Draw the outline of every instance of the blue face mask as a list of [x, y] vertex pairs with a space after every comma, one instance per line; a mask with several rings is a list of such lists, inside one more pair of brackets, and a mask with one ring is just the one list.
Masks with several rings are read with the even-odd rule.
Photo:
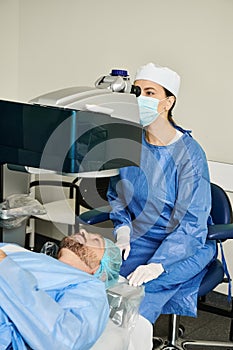
[[140, 124], [143, 126], [147, 126], [157, 119], [160, 114], [158, 111], [158, 106], [159, 102], [160, 102], [167, 99], [167, 97], [161, 100], [149, 97], [143, 96], [140, 95], [137, 99], [139, 108], [140, 120]]
[[118, 280], [119, 276], [119, 273], [122, 261], [120, 249], [116, 246], [113, 242], [106, 238], [104, 238], [105, 244], [105, 251], [100, 263], [100, 266], [93, 276], [95, 276], [99, 279], [103, 281], [105, 284], [106, 289], [110, 287], [115, 284]]

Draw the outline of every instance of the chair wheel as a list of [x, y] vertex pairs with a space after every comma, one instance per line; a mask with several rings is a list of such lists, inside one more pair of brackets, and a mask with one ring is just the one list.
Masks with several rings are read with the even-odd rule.
[[161, 347], [163, 343], [163, 340], [161, 338], [157, 337], [153, 337], [153, 350], [154, 350]]
[[178, 337], [183, 337], [185, 332], [185, 329], [183, 325], [179, 325], [178, 333]]

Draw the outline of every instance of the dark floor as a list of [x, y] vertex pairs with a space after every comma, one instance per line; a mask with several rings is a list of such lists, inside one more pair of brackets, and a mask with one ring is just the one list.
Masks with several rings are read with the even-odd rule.
[[[209, 313], [202, 311], [198, 311], [198, 318], [188, 317], [180, 317], [180, 323], [185, 329], [183, 337], [180, 339], [197, 340], [207, 340], [228, 341], [230, 332], [230, 319], [225, 317]], [[210, 304], [225, 310], [230, 311], [231, 307], [231, 303], [228, 303], [227, 296], [217, 292], [212, 292], [208, 294], [206, 299], [206, 303]], [[167, 315], [161, 315], [157, 321], [154, 328], [154, 334], [156, 337], [160, 337], [164, 340], [166, 340], [168, 332], [169, 316]], [[36, 240], [35, 251], [39, 252], [44, 243], [48, 241], [47, 237], [36, 235]], [[208, 347], [198, 346], [188, 346], [186, 350], [213, 350], [218, 349], [212, 345], [213, 346]], [[217, 350], [226, 350], [226, 347], [222, 347]], [[53, 240], [55, 243], [59, 244], [59, 241]], [[228, 349], [233, 349], [233, 347], [229, 347]]]
[[[225, 317], [209, 313], [202, 311], [198, 311], [198, 318], [186, 317], [180, 317], [180, 324], [185, 328], [184, 334], [180, 340], [184, 339], [193, 340], [206, 340], [229, 341], [230, 327], [230, 319]], [[231, 307], [231, 303], [228, 303], [227, 296], [217, 292], [212, 292], [207, 295], [206, 301], [208, 304], [216, 306], [224, 309], [225, 310], [230, 311]], [[156, 336], [166, 339], [168, 331], [169, 315], [161, 315], [157, 322], [156, 321], [154, 332]], [[214, 350], [217, 348], [212, 345], [210, 347], [196, 346], [188, 346], [186, 350]], [[217, 349], [221, 350], [225, 349], [227, 348], [222, 347]], [[233, 346], [228, 348], [229, 349], [233, 349]]]

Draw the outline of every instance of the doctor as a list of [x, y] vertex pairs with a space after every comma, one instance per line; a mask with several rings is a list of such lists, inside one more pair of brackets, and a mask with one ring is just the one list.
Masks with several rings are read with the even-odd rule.
[[[120, 266], [121, 262], [120, 251], [113, 243], [97, 234], [90, 234], [82, 229], [79, 234], [65, 238], [62, 242], [58, 260], [44, 254], [34, 253], [12, 244], [0, 244], [0, 349], [24, 350], [28, 349], [39, 350], [45, 349], [58, 350], [89, 350], [105, 329], [109, 316], [109, 308], [105, 288], [118, 280]], [[106, 283], [101, 282], [99, 278]]]
[[124, 260], [119, 274], [128, 278], [130, 284], [136, 286], [145, 284], [145, 297], [141, 304], [140, 313], [153, 324], [161, 313], [166, 314], [175, 313], [181, 315], [196, 316], [196, 309], [198, 288], [205, 273], [205, 268], [216, 254], [215, 243], [207, 240], [207, 225], [212, 223], [210, 216], [211, 202], [210, 182], [206, 158], [201, 146], [192, 137], [189, 131], [184, 130], [175, 123], [172, 117], [172, 111], [177, 99], [180, 83], [180, 76], [169, 68], [150, 63], [138, 69], [134, 84], [141, 88], [141, 94], [138, 98], [141, 124], [145, 127], [142, 142], [141, 167], [130, 167], [121, 169], [118, 179], [112, 177], [108, 194], [108, 198], [112, 208], [110, 216], [114, 224], [114, 234], [117, 240], [117, 244], [122, 251]]

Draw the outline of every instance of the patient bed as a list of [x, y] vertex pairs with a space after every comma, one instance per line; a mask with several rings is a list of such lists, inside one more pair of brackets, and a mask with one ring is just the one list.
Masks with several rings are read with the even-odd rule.
[[107, 326], [105, 330], [101, 336], [95, 344], [91, 349], [92, 350], [152, 350], [152, 337], [153, 331], [152, 324], [142, 316], [139, 316], [134, 329], [130, 331], [126, 328], [119, 327], [115, 324], [109, 319]]
[[152, 350], [152, 337], [153, 333], [152, 324], [138, 313], [139, 306], [144, 296], [144, 286], [137, 287], [133, 287], [129, 285], [127, 280], [124, 277], [120, 276], [117, 283], [107, 289], [108, 300], [110, 309], [109, 321], [103, 333], [91, 350]]

